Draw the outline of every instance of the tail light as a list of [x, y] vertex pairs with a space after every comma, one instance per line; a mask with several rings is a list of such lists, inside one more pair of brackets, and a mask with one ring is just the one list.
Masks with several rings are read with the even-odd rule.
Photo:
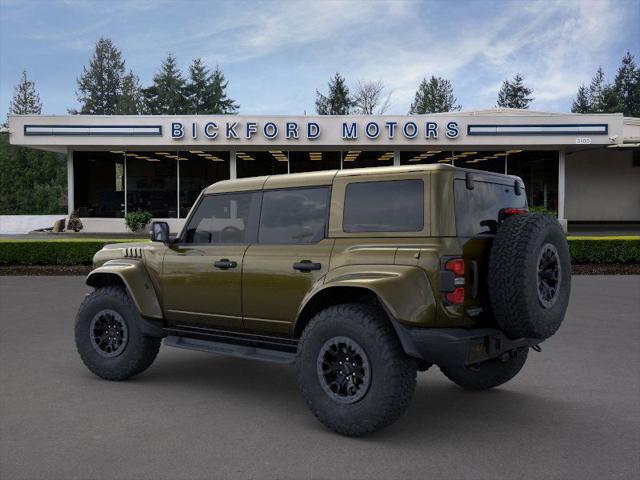
[[453, 305], [459, 305], [464, 303], [465, 291], [464, 287], [458, 287], [452, 292], [445, 293], [445, 297], [448, 302]]
[[440, 291], [443, 295], [445, 304], [452, 305], [460, 305], [464, 303], [465, 293], [465, 264], [464, 259], [457, 257], [444, 257], [441, 262], [442, 267], [439, 276], [439, 281]]
[[527, 209], [523, 208], [504, 208], [499, 211], [499, 221], [502, 221], [506, 218], [513, 215], [517, 215], [529, 213]]
[[445, 270], [451, 271], [457, 276], [464, 276], [465, 270], [465, 266], [464, 259], [460, 258], [449, 260], [445, 263]]

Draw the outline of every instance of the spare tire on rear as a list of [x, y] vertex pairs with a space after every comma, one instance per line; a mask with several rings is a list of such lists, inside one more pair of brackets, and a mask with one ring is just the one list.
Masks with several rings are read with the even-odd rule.
[[521, 214], [508, 217], [500, 224], [491, 248], [488, 272], [488, 285], [491, 308], [496, 322], [503, 332], [511, 338], [531, 338], [546, 339], [555, 333], [561, 325], [569, 302], [571, 277], [571, 268], [568, 247], [563, 231], [557, 220], [549, 216], [540, 214]]

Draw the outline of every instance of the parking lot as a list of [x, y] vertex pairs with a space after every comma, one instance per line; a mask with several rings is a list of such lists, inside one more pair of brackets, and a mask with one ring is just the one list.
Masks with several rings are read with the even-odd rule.
[[298, 393], [292, 367], [213, 356], [201, 353], [163, 348], [153, 367], [135, 379], [118, 383], [103, 381], [89, 373], [78, 358], [73, 341], [73, 318], [86, 289], [82, 277], [0, 277], [0, 479], [180, 479], [221, 478], [410, 479], [419, 478], [474, 479], [528, 478], [589, 479], [640, 478], [640, 276], [576, 276], [569, 313], [559, 333], [542, 345], [542, 354], [532, 352], [521, 374], [505, 386], [488, 392], [468, 393], [449, 382], [436, 368], [420, 375], [416, 394], [408, 413], [390, 428], [359, 440], [341, 437], [325, 429], [306, 408]]

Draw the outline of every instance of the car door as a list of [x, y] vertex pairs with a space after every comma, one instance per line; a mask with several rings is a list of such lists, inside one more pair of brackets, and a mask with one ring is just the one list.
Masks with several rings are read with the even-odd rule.
[[204, 195], [189, 219], [181, 239], [170, 246], [164, 258], [161, 280], [165, 314], [169, 324], [242, 330], [241, 280], [243, 257], [250, 243], [256, 241], [260, 199], [260, 192], [235, 192]]
[[245, 328], [250, 332], [272, 334], [287, 334], [291, 332], [300, 303], [305, 295], [328, 271], [333, 240], [326, 238], [330, 193], [330, 186], [300, 188], [268, 189], [263, 192], [258, 239], [258, 243], [252, 245], [246, 250], [243, 267], [243, 311]]

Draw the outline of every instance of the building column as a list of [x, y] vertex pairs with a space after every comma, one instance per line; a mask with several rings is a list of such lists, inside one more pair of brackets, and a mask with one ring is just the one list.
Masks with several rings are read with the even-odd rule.
[[179, 220], [180, 218], [180, 161], [179, 159], [175, 159], [176, 163], [176, 170], [177, 176], [176, 174], [177, 185], [176, 183], [177, 191], [177, 199], [176, 197], [177, 207], [176, 216]]
[[399, 166], [401, 165], [400, 158], [400, 151], [398, 150], [394, 150], [394, 158], [393, 165], [395, 166]]
[[127, 167], [128, 169], [127, 160], [127, 155], [124, 155], [124, 186], [123, 184], [124, 190], [124, 216], [125, 218], [128, 212], [128, 183], [127, 185], [128, 179], [128, 174]]
[[67, 151], [67, 178], [68, 214], [70, 215], [75, 209], [75, 203], [74, 180], [74, 173], [73, 152], [70, 148]]
[[565, 218], [565, 159], [566, 161], [565, 149], [560, 149], [559, 152], [558, 175], [558, 220], [562, 226], [566, 233], [567, 230], [567, 221]]
[[230, 179], [235, 179], [237, 178], [236, 157], [236, 151], [231, 149], [230, 154], [230, 159], [229, 166], [230, 170], [229, 175], [230, 173]]

